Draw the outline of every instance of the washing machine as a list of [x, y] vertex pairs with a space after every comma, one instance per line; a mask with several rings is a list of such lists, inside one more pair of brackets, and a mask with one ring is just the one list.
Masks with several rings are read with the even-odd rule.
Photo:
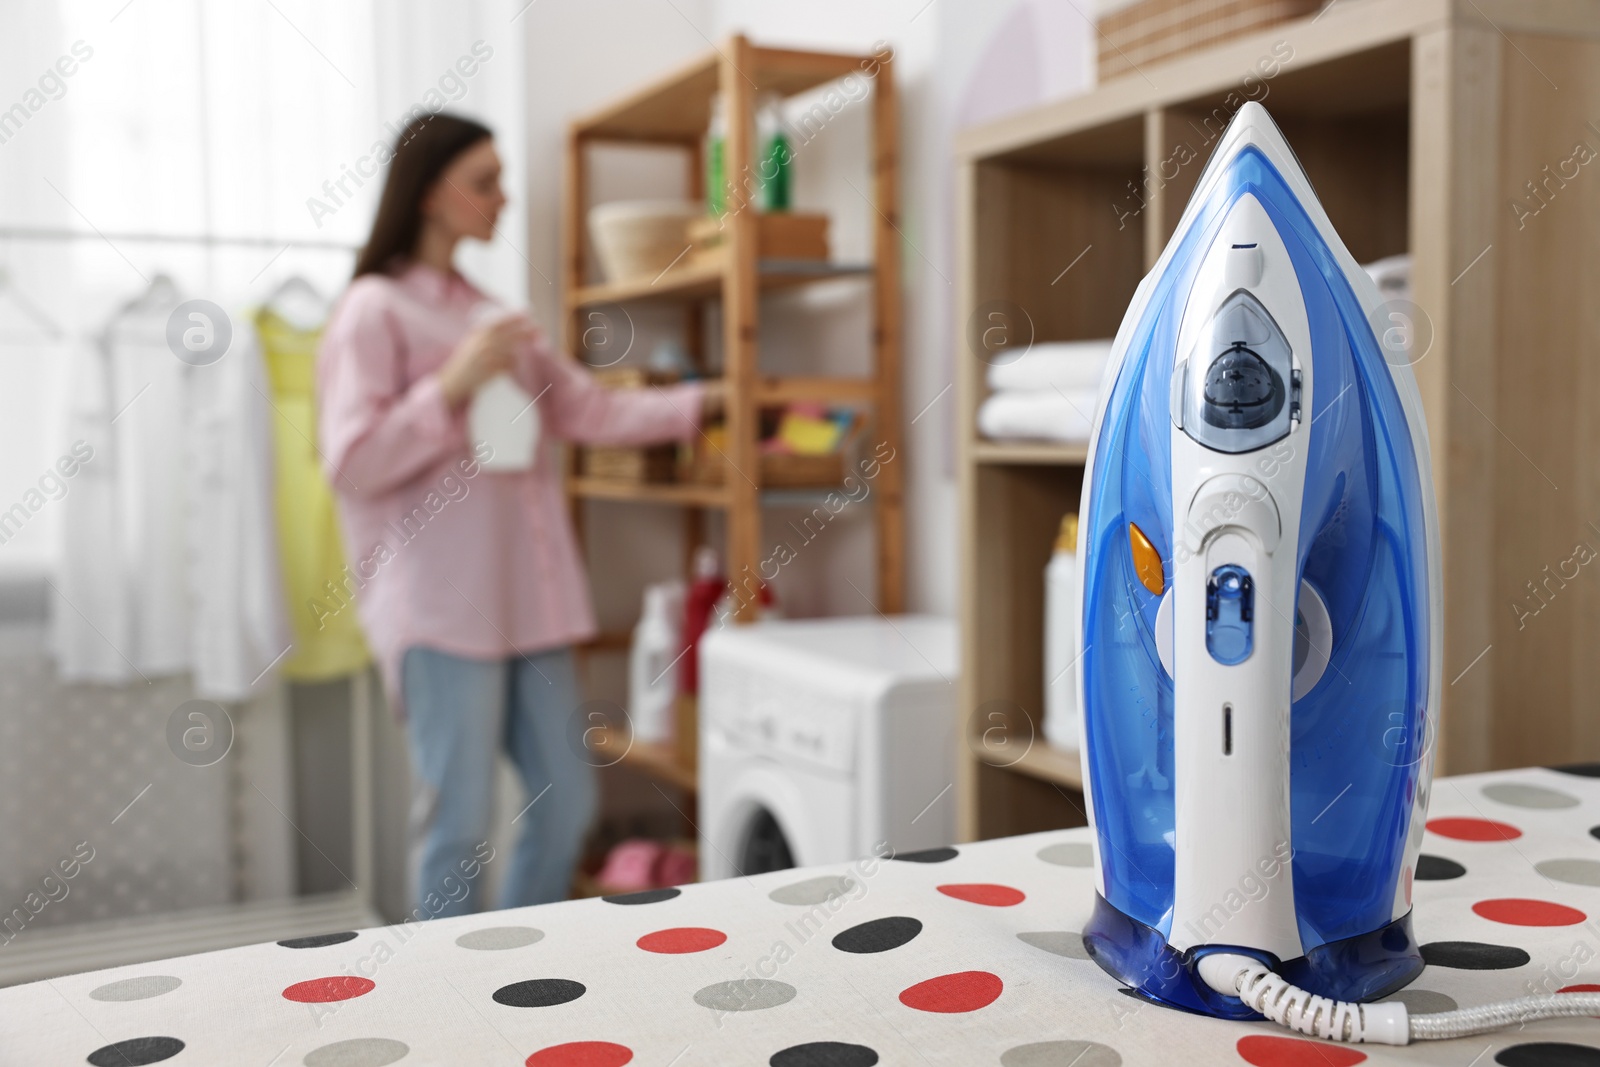
[[701, 826], [699, 855], [702, 880], [857, 859], [886, 847], [902, 852], [945, 845], [954, 839], [957, 647], [955, 623], [941, 617], [909, 615], [772, 621], [724, 628], [705, 635], [700, 645], [699, 764]]

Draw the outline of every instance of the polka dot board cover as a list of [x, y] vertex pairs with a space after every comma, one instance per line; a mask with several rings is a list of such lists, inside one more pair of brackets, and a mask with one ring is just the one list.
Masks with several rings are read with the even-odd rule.
[[[1167, 1008], [1131, 995], [1086, 957], [1080, 933], [1094, 909], [1093, 840], [1086, 829], [1073, 829], [819, 868], [361, 931], [347, 931], [71, 976], [0, 990], [0, 1065], [204, 1065], [360, 1067], [431, 1065], [864, 1067], [871, 1064], [983, 1067], [1251, 1064], [1262, 1067], [1417, 1063], [1456, 1067], [1600, 1066], [1600, 1020], [1543, 1021], [1492, 1035], [1403, 1047], [1333, 1045], [1292, 1036], [1271, 1023], [1228, 1021]], [[1600, 988], [1600, 765], [1566, 772], [1537, 769], [1437, 781], [1414, 888], [1416, 933], [1425, 968], [1398, 997], [1419, 1011], [1471, 1006], [1536, 992]]]

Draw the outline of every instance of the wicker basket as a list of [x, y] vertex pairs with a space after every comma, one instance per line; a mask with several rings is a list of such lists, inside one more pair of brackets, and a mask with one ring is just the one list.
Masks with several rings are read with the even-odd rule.
[[1124, 75], [1155, 62], [1205, 48], [1231, 38], [1315, 13], [1326, 0], [1139, 0], [1101, 15], [1097, 24], [1099, 44], [1098, 75], [1100, 82]]
[[678, 447], [673, 445], [646, 447], [585, 447], [581, 454], [581, 467], [583, 475], [587, 477], [634, 483], [662, 483], [675, 481], [678, 458]]
[[[824, 454], [801, 454], [766, 452], [760, 453], [758, 483], [765, 488], [830, 488], [840, 485], [859, 450], [863, 421], [859, 412], [838, 450]], [[725, 425], [707, 427], [701, 437], [680, 451], [679, 481], [710, 485], [727, 484], [729, 464]], [[772, 423], [764, 432], [774, 430], [779, 410], [770, 409], [763, 412], [763, 419]]]
[[606, 280], [614, 282], [658, 275], [683, 258], [690, 245], [686, 230], [690, 220], [704, 216], [702, 206], [693, 202], [663, 200], [615, 201], [596, 206], [588, 214], [589, 227]]

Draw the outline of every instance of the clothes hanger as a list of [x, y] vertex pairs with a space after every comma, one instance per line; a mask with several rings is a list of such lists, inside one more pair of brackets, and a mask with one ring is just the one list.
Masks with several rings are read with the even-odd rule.
[[142, 294], [127, 303], [121, 308], [118, 317], [123, 314], [161, 311], [170, 309], [181, 301], [181, 294], [174, 280], [165, 272], [157, 272], [150, 281]]
[[330, 303], [317, 288], [299, 274], [291, 274], [276, 287], [263, 302], [263, 306], [299, 330], [310, 331], [319, 328], [326, 322], [331, 310]]

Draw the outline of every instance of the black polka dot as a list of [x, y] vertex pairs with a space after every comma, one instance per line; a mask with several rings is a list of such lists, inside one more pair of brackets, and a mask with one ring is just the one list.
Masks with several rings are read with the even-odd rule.
[[959, 854], [957, 848], [945, 846], [906, 853], [899, 853], [889, 858], [908, 862], [923, 863], [939, 863], [946, 862], [954, 858]]
[[353, 931], [340, 932], [315, 935], [281, 940], [276, 943], [283, 947], [293, 949], [305, 949], [323, 947], [338, 944], [352, 940], [357, 937], [357, 933]]
[[1415, 876], [1418, 881], [1448, 880], [1461, 877], [1466, 874], [1466, 868], [1457, 862], [1446, 858], [1421, 853], [1418, 858]]
[[773, 1054], [769, 1060], [769, 1067], [872, 1067], [880, 1061], [876, 1051], [867, 1046], [831, 1041], [820, 1041], [791, 1046]]
[[1421, 945], [1421, 953], [1426, 964], [1446, 968], [1474, 970], [1487, 970], [1508, 969], [1522, 966], [1530, 962], [1530, 955], [1520, 948], [1468, 941], [1441, 941]]
[[1571, 775], [1592, 778], [1600, 778], [1600, 763], [1590, 762], [1547, 767], [1547, 769]]
[[842, 951], [854, 953], [874, 953], [888, 951], [902, 946], [914, 939], [922, 931], [923, 925], [919, 919], [903, 916], [892, 916], [869, 921], [847, 929], [835, 936], [832, 942], [833, 946]]
[[681, 894], [681, 890], [674, 888], [664, 888], [617, 895], [610, 895], [602, 897], [604, 901], [615, 904], [624, 905], [639, 905], [655, 903], [673, 899]]
[[546, 1007], [568, 1003], [585, 995], [586, 988], [583, 984], [572, 980], [547, 978], [528, 980], [507, 985], [495, 991], [493, 998], [497, 1003], [514, 1007]]
[[1600, 1067], [1600, 1049], [1561, 1042], [1542, 1042], [1515, 1045], [1505, 1049], [1496, 1054], [1494, 1062], [1505, 1067]]
[[94, 1067], [138, 1067], [167, 1060], [175, 1056], [184, 1049], [186, 1043], [173, 1037], [149, 1036], [129, 1039], [104, 1046], [89, 1054], [86, 1061]]

